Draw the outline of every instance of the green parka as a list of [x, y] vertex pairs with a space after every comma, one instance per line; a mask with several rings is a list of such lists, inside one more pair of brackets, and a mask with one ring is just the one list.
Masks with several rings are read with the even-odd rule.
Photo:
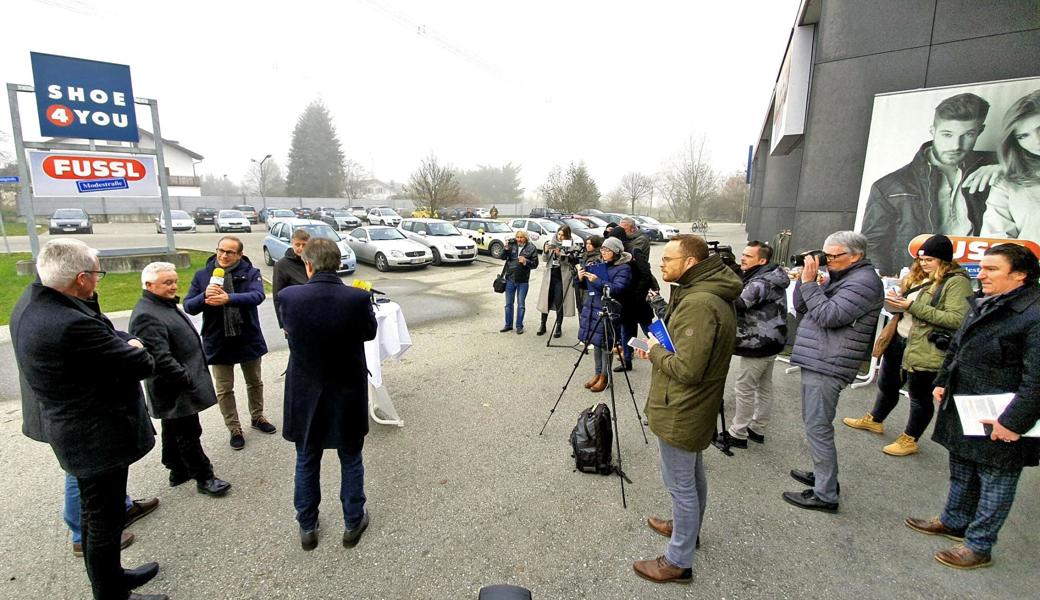
[[939, 300], [933, 308], [931, 285], [922, 289], [907, 311], [913, 318], [913, 324], [908, 337], [901, 369], [914, 372], [919, 371], [937, 372], [941, 367], [945, 353], [928, 340], [929, 335], [936, 329], [946, 330], [951, 336], [963, 323], [969, 310], [969, 298], [973, 293], [967, 272], [958, 265], [948, 272], [941, 290]]
[[742, 284], [740, 277], [724, 264], [718, 255], [714, 255], [688, 269], [673, 286], [665, 319], [676, 352], [670, 352], [660, 345], [653, 346], [649, 354], [652, 365], [652, 379], [645, 410], [651, 431], [668, 444], [690, 452], [700, 452], [709, 446], [718, 416], [736, 338], [736, 318], [733, 302], [740, 295]]

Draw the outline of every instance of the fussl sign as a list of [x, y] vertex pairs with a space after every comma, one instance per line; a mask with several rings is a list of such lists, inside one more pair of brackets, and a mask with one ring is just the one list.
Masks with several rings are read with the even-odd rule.
[[139, 141], [129, 66], [32, 52], [31, 58], [41, 134], [47, 136], [135, 142]]
[[127, 155], [108, 153], [62, 152], [29, 151], [29, 162], [34, 194], [39, 197], [80, 197], [101, 196], [124, 197], [156, 197], [160, 195], [157, 178], [155, 157], [150, 155]]

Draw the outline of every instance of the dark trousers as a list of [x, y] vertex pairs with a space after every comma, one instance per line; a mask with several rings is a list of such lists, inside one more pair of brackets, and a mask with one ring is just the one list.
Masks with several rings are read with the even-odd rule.
[[127, 600], [129, 591], [124, 582], [124, 575], [120, 558], [120, 541], [126, 518], [125, 502], [128, 471], [128, 467], [120, 467], [89, 477], [77, 477], [80, 492], [82, 539], [86, 569], [95, 600]]
[[638, 335], [638, 327], [641, 326], [645, 335], [649, 337], [648, 328], [651, 321], [640, 322], [640, 317], [633, 315], [627, 315], [623, 313], [621, 316], [621, 341], [623, 345], [623, 349], [624, 359], [626, 364], [631, 363], [633, 354], [633, 348], [628, 345], [629, 340]]
[[[309, 447], [297, 442], [296, 449], [297, 453], [294, 496], [294, 505], [297, 512], [297, 520], [302, 531], [312, 531], [318, 527], [319, 506], [321, 500], [320, 469], [324, 449]], [[344, 518], [345, 528], [350, 529], [356, 528], [363, 518], [366, 499], [364, 491], [364, 469], [362, 457], [363, 438], [355, 448], [337, 448], [341, 468], [340, 497]]]
[[898, 403], [900, 398], [900, 390], [903, 384], [907, 383], [911, 404], [909, 417], [904, 433], [918, 440], [927, 428], [934, 414], [934, 405], [932, 394], [936, 372], [924, 371], [904, 372], [901, 367], [906, 341], [898, 335], [890, 344], [883, 357], [879, 370], [878, 391], [871, 414], [876, 422], [883, 422]]
[[964, 544], [975, 553], [988, 556], [1011, 509], [1022, 468], [1007, 470], [985, 465], [950, 453], [950, 486], [948, 499], [940, 519], [943, 524], [952, 529], [965, 531]]
[[162, 462], [171, 472], [180, 475], [186, 475], [198, 481], [205, 481], [213, 478], [213, 471], [211, 463], [202, 448], [200, 440], [202, 429], [198, 414], [161, 420]]

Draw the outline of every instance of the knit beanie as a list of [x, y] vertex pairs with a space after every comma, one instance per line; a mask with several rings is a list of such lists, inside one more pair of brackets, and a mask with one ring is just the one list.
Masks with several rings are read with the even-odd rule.
[[621, 253], [624, 252], [624, 247], [622, 242], [616, 238], [612, 237], [605, 239], [601, 247], [609, 249], [613, 251], [616, 257], [620, 257]]
[[944, 235], [939, 235], [934, 235], [924, 242], [918, 252], [918, 257], [925, 256], [930, 257], [951, 263], [953, 259], [953, 245], [950, 239]]

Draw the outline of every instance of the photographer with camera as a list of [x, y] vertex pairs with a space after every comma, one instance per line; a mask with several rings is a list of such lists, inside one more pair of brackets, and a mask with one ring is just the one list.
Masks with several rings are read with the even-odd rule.
[[539, 293], [537, 308], [541, 314], [541, 320], [537, 335], [545, 335], [549, 309], [556, 311], [556, 319], [552, 335], [558, 338], [562, 336], [562, 321], [565, 316], [572, 317], [576, 314], [574, 298], [574, 284], [577, 264], [580, 259], [581, 248], [573, 243], [570, 226], [562, 225], [557, 231], [553, 239], [545, 243], [543, 250], [543, 259], [547, 262]]
[[507, 332], [513, 330], [514, 320], [514, 303], [516, 307], [516, 331], [518, 335], [524, 333], [523, 320], [531, 270], [537, 268], [539, 262], [537, 248], [529, 242], [528, 233], [522, 229], [515, 233], [515, 240], [509, 242], [503, 252], [502, 257], [506, 262], [504, 276], [506, 280], [505, 299], [505, 323], [500, 332]]
[[577, 267], [577, 285], [587, 290], [587, 298], [581, 313], [579, 325], [579, 340], [588, 341], [594, 346], [595, 375], [583, 386], [593, 392], [602, 392], [610, 384], [613, 347], [619, 342], [620, 306], [615, 298], [624, 292], [631, 282], [630, 254], [624, 252], [622, 243], [615, 238], [607, 238], [600, 248], [602, 263], [589, 265], [588, 270], [582, 264]]
[[[597, 235], [592, 235], [585, 240], [584, 247], [584, 252], [580, 255], [578, 263], [586, 269], [595, 264], [602, 262], [600, 251], [604, 238]], [[583, 285], [574, 285], [573, 288], [575, 292], [575, 305], [579, 316], [584, 306], [588, 296], [588, 292]]]
[[[797, 313], [802, 316], [790, 361], [801, 369], [802, 415], [814, 467], [812, 471], [791, 470], [792, 478], [810, 487], [801, 492], [783, 492], [783, 500], [799, 508], [831, 512], [838, 511], [838, 467], [833, 425], [838, 399], [842, 390], [854, 381], [861, 365], [870, 355], [884, 294], [882, 282], [866, 256], [867, 240], [861, 233], [840, 230], [826, 237], [822, 251], [814, 251], [795, 257], [795, 263], [802, 262], [803, 268], [794, 291], [794, 302]], [[821, 264], [827, 267], [828, 278], [824, 284], [819, 282]]]
[[934, 379], [941, 365], [952, 335], [965, 319], [970, 306], [968, 298], [972, 295], [970, 280], [966, 271], [953, 261], [953, 244], [945, 235], [935, 235], [928, 239], [919, 250], [908, 275], [900, 282], [900, 292], [891, 291], [885, 299], [886, 308], [895, 315], [875, 346], [875, 356], [879, 349], [877, 345], [887, 343], [881, 363], [878, 384], [878, 391], [873, 409], [861, 418], [844, 418], [843, 423], [850, 427], [880, 434], [884, 431], [883, 421], [898, 403], [902, 385], [907, 382], [911, 404], [909, 418], [905, 429], [894, 442], [882, 448], [884, 453], [893, 456], [907, 456], [918, 452], [918, 441], [931, 421], [934, 411], [931, 397]]

